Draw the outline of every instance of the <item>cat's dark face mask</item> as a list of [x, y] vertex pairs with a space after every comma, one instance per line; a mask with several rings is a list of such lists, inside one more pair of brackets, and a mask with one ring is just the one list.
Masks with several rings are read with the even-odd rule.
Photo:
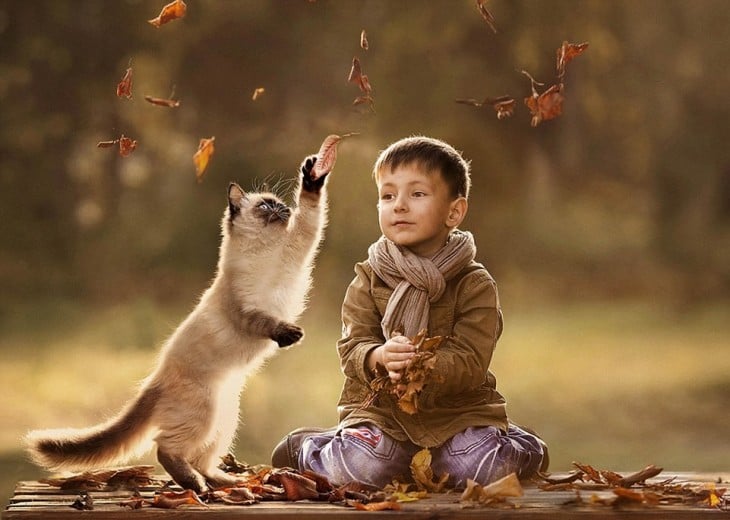
[[267, 225], [270, 223], [280, 222], [286, 224], [291, 216], [291, 212], [290, 208], [278, 200], [271, 198], [265, 198], [258, 202], [254, 210], [255, 215], [263, 220]]

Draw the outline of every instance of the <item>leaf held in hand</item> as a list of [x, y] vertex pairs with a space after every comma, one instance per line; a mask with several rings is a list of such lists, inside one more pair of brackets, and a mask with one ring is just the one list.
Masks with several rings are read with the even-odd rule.
[[193, 156], [193, 162], [195, 166], [195, 170], [197, 182], [201, 183], [204, 176], [209, 162], [215, 150], [214, 142], [216, 137], [212, 137], [210, 138], [203, 138], [200, 140], [198, 149]]
[[185, 16], [187, 7], [183, 0], [174, 0], [163, 7], [159, 15], [155, 18], [147, 21], [158, 29], [162, 25]]

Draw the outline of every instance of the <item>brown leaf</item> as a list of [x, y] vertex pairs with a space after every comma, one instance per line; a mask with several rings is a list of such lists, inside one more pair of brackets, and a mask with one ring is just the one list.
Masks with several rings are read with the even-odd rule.
[[512, 116], [514, 112], [516, 101], [512, 98], [508, 96], [499, 96], [501, 97], [493, 98], [489, 97], [484, 99], [483, 101], [478, 101], [474, 99], [456, 99], [455, 101], [461, 104], [465, 104], [480, 108], [490, 106], [494, 109], [499, 120]]
[[562, 114], [562, 104], [564, 100], [562, 93], [562, 84], [555, 84], [539, 95], [533, 91], [533, 95], [524, 99], [525, 103], [529, 109], [532, 115], [531, 126], [536, 127], [542, 122], [556, 118]]
[[195, 168], [196, 178], [199, 183], [202, 182], [203, 177], [207, 168], [209, 162], [215, 150], [214, 142], [215, 138], [214, 136], [210, 138], [203, 138], [200, 140], [198, 149], [193, 156], [193, 161]]
[[131, 66], [126, 69], [126, 73], [118, 84], [116, 90], [116, 95], [119, 97], [124, 97], [128, 99], [132, 99], [132, 83], [133, 71]]
[[588, 479], [598, 484], [604, 484], [603, 478], [601, 476], [599, 471], [589, 465], [583, 464], [576, 462], [571, 463], [577, 468], [583, 472]]
[[495, 20], [493, 16], [487, 9], [485, 5], [485, 0], [476, 0], [476, 4], [479, 11], [483, 18], [487, 23], [496, 35], [497, 31], [495, 24]]
[[317, 490], [317, 483], [313, 480], [295, 472], [287, 471], [279, 471], [278, 474], [281, 484], [285, 490], [287, 500], [292, 501], [311, 499], [315, 500], [319, 498], [319, 493]]
[[557, 56], [556, 65], [557, 74], [559, 79], [562, 79], [565, 74], [567, 65], [573, 59], [584, 52], [587, 48], [589, 44], [586, 42], [579, 44], [575, 44], [564, 41], [561, 46], [556, 52]]
[[467, 479], [467, 485], [460, 498], [460, 502], [463, 504], [475, 503], [483, 505], [504, 502], [506, 498], [513, 497], [519, 497], [523, 495], [524, 491], [515, 473], [510, 474], [484, 487], [471, 479]]
[[137, 145], [137, 141], [122, 135], [119, 140], [119, 152], [122, 157], [125, 157], [129, 155], [136, 149]]
[[313, 168], [312, 175], [312, 180], [315, 180], [331, 172], [336, 162], [337, 156], [337, 146], [343, 139], [358, 134], [354, 133], [350, 133], [341, 135], [334, 134], [328, 135], [323, 141], [317, 154], [317, 160]]
[[365, 29], [364, 28], [361, 32], [360, 37], [360, 47], [364, 50], [368, 50], [369, 48], [369, 43]]
[[174, 0], [163, 7], [159, 15], [155, 18], [147, 21], [158, 29], [162, 25], [185, 16], [187, 7], [183, 0]]
[[640, 471], [622, 478], [618, 482], [618, 484], [624, 487], [629, 487], [633, 485], [644, 481], [657, 475], [663, 471], [663, 468], [653, 465], [649, 465]]
[[154, 105], [172, 108], [176, 108], [180, 106], [180, 101], [178, 100], [161, 98], [153, 97], [145, 94], [144, 98], [146, 101]]

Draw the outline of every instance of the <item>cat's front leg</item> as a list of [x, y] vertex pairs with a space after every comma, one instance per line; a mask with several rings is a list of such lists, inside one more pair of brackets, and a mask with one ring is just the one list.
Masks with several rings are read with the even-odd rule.
[[262, 310], [249, 308], [240, 311], [240, 320], [239, 324], [242, 332], [270, 339], [276, 342], [279, 347], [285, 347], [293, 344], [297, 342], [303, 337], [304, 333], [303, 329], [295, 325], [279, 319]]

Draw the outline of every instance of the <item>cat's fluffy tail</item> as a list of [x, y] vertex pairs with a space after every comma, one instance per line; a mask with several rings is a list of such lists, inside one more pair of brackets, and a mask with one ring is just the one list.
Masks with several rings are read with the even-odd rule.
[[84, 429], [70, 429], [37, 430], [29, 432], [25, 438], [28, 452], [35, 463], [50, 470], [64, 470], [81, 471], [116, 464], [138, 453], [148, 439], [151, 427], [151, 419], [157, 397], [157, 393], [154, 388], [147, 387], [142, 390], [138, 396], [127, 404], [117, 416], [102, 424]]

